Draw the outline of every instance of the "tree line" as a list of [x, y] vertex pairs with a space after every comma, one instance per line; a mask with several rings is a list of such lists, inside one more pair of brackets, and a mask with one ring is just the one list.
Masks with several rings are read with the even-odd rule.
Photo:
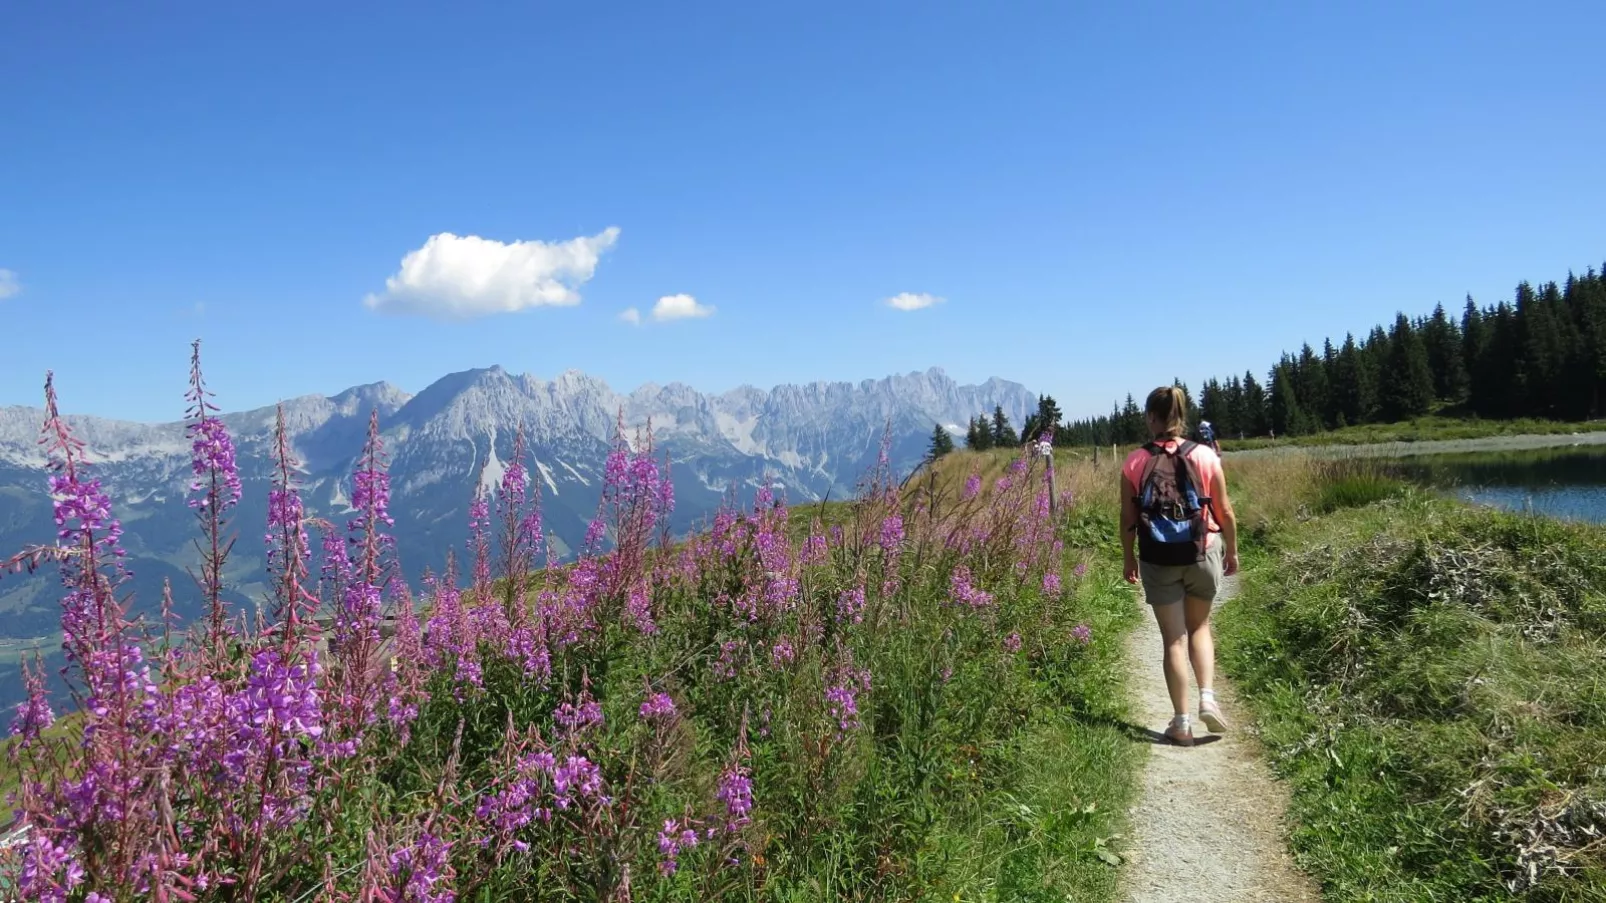
[[[1352, 425], [1399, 422], [1433, 412], [1491, 419], [1537, 418], [1578, 421], [1606, 416], [1606, 269], [1537, 287], [1525, 281], [1517, 286], [1512, 299], [1481, 306], [1469, 295], [1458, 317], [1438, 304], [1430, 315], [1412, 318], [1400, 312], [1390, 326], [1376, 325], [1360, 340], [1348, 333], [1341, 342], [1324, 341], [1320, 352], [1307, 343], [1296, 353], [1287, 353], [1259, 380], [1253, 372], [1205, 381], [1196, 400], [1182, 380], [1173, 380], [1186, 393], [1192, 422], [1210, 420], [1219, 438], [1305, 435]], [[965, 445], [975, 450], [1030, 442], [1052, 426], [1054, 445], [1136, 444], [1148, 438], [1143, 411], [1130, 393], [1106, 415], [1065, 422], [1052, 396], [1040, 396], [1038, 409], [1017, 434], [1000, 408], [971, 419]], [[939, 426], [933, 437], [933, 457], [942, 442], [951, 451], [953, 439]]]
[[1512, 300], [1480, 307], [1469, 295], [1458, 318], [1438, 304], [1430, 315], [1411, 319], [1401, 312], [1390, 327], [1376, 326], [1360, 342], [1350, 333], [1337, 345], [1328, 339], [1319, 352], [1306, 343], [1297, 354], [1285, 353], [1270, 370], [1263, 386], [1250, 374], [1206, 381], [1200, 392], [1201, 416], [1214, 423], [1219, 437], [1298, 436], [1360, 424], [1401, 422], [1433, 412], [1492, 419], [1534, 418], [1581, 421], [1602, 416], [1606, 402], [1606, 276], [1590, 269], [1581, 277], [1570, 274], [1564, 283], [1518, 284]]

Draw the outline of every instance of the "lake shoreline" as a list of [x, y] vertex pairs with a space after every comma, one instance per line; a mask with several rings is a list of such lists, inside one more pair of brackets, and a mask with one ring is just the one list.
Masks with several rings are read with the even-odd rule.
[[1582, 447], [1606, 445], [1606, 430], [1561, 434], [1530, 434], [1463, 439], [1407, 441], [1398, 441], [1342, 445], [1293, 445], [1222, 452], [1224, 459], [1245, 460], [1303, 455], [1324, 459], [1347, 458], [1393, 458], [1432, 454], [1516, 451], [1552, 448]]

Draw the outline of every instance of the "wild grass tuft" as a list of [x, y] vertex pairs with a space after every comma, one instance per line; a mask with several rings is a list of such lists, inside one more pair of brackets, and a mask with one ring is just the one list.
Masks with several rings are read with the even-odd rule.
[[1466, 507], [1349, 473], [1309, 492], [1331, 516], [1281, 523], [1277, 543], [1248, 557], [1247, 593], [1220, 616], [1221, 661], [1251, 702], [1277, 767], [1293, 786], [1293, 847], [1333, 901], [1482, 900], [1580, 901], [1606, 899], [1606, 612], [1606, 543], [1595, 529]]

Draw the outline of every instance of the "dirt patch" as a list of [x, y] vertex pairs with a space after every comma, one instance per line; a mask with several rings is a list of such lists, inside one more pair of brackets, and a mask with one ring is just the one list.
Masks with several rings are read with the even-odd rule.
[[[1296, 868], [1286, 848], [1283, 819], [1287, 806], [1287, 792], [1272, 776], [1229, 685], [1217, 675], [1216, 694], [1233, 729], [1225, 735], [1210, 735], [1201, 723], [1195, 726], [1196, 746], [1187, 749], [1168, 743], [1161, 734], [1173, 714], [1162, 671], [1160, 634], [1151, 614], [1127, 641], [1138, 722], [1155, 744], [1145, 772], [1140, 800], [1131, 813], [1133, 832], [1124, 854], [1128, 859], [1124, 898], [1132, 903], [1181, 903], [1185, 901], [1219, 900], [1249, 903], [1318, 903], [1320, 896], [1310, 879]], [[1237, 579], [1228, 579], [1221, 598], [1226, 602], [1236, 593]], [[1190, 689], [1190, 705], [1196, 708], [1197, 688]]]

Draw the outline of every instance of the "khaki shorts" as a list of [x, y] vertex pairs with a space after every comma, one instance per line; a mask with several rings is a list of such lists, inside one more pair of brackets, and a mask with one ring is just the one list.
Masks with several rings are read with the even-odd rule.
[[1162, 605], [1180, 602], [1187, 597], [1213, 602], [1223, 577], [1224, 563], [1223, 543], [1214, 533], [1207, 545], [1205, 560], [1187, 565], [1159, 565], [1139, 561], [1140, 575], [1146, 602], [1152, 605]]

